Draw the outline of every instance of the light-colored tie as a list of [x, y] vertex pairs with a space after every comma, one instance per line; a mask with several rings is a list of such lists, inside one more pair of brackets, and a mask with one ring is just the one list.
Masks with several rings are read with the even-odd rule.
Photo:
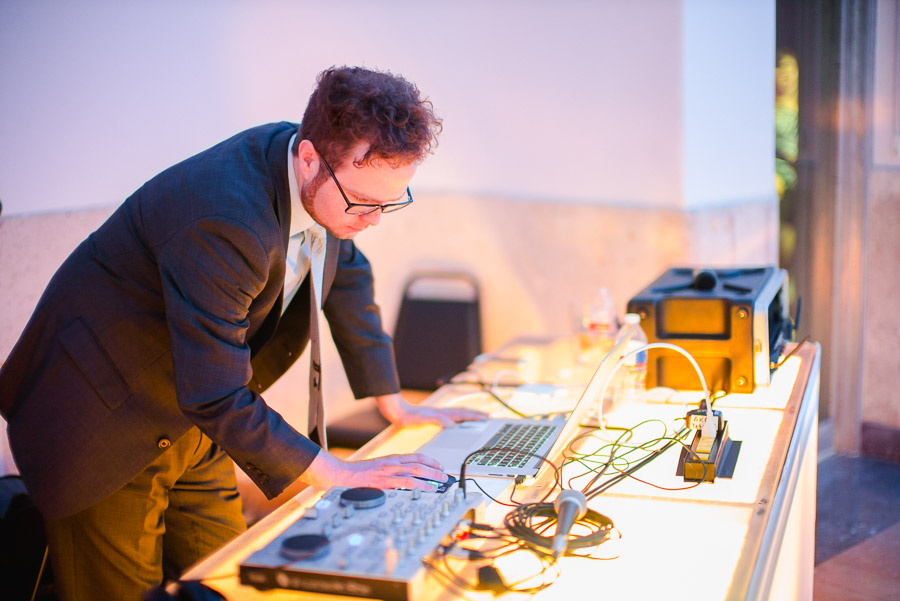
[[286, 267], [284, 293], [282, 308], [282, 314], [286, 311], [290, 303], [300, 286], [308, 268], [309, 260], [308, 252], [310, 248], [305, 244], [306, 238], [306, 229], [296, 234], [292, 235], [289, 239], [288, 247], [286, 255]]
[[315, 291], [316, 307], [322, 308], [323, 281], [324, 271], [324, 260], [326, 249], [325, 230], [319, 226], [312, 226], [307, 231], [307, 240], [309, 243], [307, 254], [307, 260], [309, 264], [309, 272], [313, 279], [312, 281], [315, 285]]
[[320, 233], [311, 228], [307, 232], [305, 248], [308, 246], [306, 255], [310, 263], [308, 275], [310, 282], [310, 362], [308, 416], [308, 426], [309, 438], [314, 442], [318, 443], [322, 448], [327, 449], [327, 438], [325, 424], [325, 412], [322, 391], [322, 376], [320, 350], [320, 318], [322, 275], [324, 267], [324, 260], [325, 242]]

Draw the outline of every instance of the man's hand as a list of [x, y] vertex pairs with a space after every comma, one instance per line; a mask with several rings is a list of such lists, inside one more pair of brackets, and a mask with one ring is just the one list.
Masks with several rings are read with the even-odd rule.
[[358, 487], [370, 487], [382, 489], [401, 488], [409, 489], [418, 488], [428, 491], [434, 490], [434, 485], [414, 477], [417, 476], [440, 482], [447, 479], [439, 462], [423, 454], [395, 455], [360, 461], [343, 461], [323, 449], [300, 477], [301, 481], [316, 488], [324, 490], [335, 486]]
[[[395, 455], [360, 461], [344, 461], [322, 449], [300, 478], [302, 482], [320, 489], [326, 489], [336, 486], [359, 487], [421, 489], [428, 491], [434, 490], [434, 486], [418, 477], [444, 483], [447, 477], [438, 461], [423, 454]], [[375, 397], [378, 408], [385, 417], [394, 424], [405, 425], [420, 423], [434, 423], [446, 428], [458, 422], [483, 419], [488, 416], [480, 411], [458, 408], [436, 408], [413, 405], [405, 401], [400, 393]]]
[[433, 423], [445, 428], [459, 422], [486, 419], [487, 414], [473, 410], [461, 408], [441, 408], [413, 405], [405, 401], [400, 393], [375, 397], [376, 403], [381, 413], [393, 424], [402, 426], [425, 423]]

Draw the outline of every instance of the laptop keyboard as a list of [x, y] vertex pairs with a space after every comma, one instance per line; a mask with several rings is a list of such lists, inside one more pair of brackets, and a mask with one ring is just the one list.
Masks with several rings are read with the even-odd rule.
[[506, 424], [485, 444], [484, 448], [500, 447], [505, 450], [498, 450], [490, 451], [474, 456], [470, 463], [478, 465], [517, 468], [525, 466], [534, 456], [527, 453], [535, 453], [554, 431], [556, 426], [541, 424]]

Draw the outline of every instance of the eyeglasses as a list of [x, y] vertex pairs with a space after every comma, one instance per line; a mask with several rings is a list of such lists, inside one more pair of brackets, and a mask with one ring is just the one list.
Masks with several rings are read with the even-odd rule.
[[333, 170], [323, 156], [319, 152], [319, 156], [336, 185], [347, 205], [345, 212], [354, 215], [366, 215], [374, 212], [380, 209], [383, 213], [387, 213], [399, 210], [414, 202], [409, 187], [406, 188], [407, 200], [401, 202], [377, 204], [356, 203], [350, 202], [335, 175]]

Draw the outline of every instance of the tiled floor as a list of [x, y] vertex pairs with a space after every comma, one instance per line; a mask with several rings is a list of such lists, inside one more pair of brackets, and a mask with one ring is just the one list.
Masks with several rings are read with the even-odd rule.
[[814, 601], [900, 601], [900, 464], [870, 458], [833, 455], [819, 462], [814, 589]]
[[814, 574], [814, 601], [895, 601], [900, 599], [900, 522], [836, 556], [816, 566]]

